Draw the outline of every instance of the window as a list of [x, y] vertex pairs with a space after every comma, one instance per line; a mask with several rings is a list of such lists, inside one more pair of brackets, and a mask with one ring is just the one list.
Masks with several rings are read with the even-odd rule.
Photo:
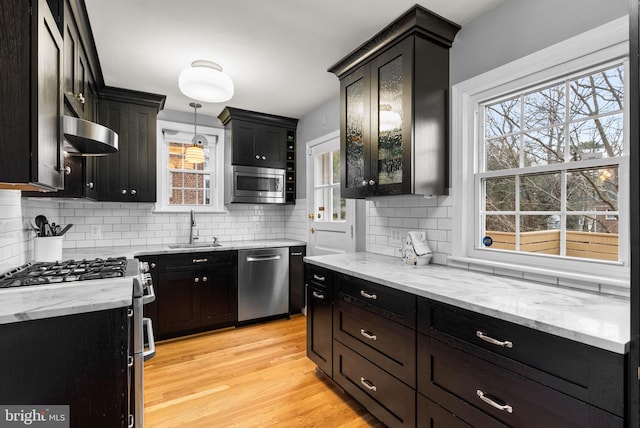
[[575, 77], [563, 79], [545, 87], [524, 91], [506, 98], [482, 103], [479, 109], [479, 171], [475, 175], [480, 194], [477, 214], [480, 219], [479, 248], [614, 261], [619, 261], [619, 198], [620, 164], [624, 154], [624, 67], [622, 63]]
[[342, 221], [346, 221], [346, 200], [340, 197], [340, 150], [334, 150], [315, 155], [315, 178], [314, 182], [315, 202], [315, 217], [316, 221], [331, 222]]
[[158, 121], [159, 149], [159, 163], [158, 184], [158, 198], [157, 209], [163, 211], [183, 211], [187, 210], [208, 211], [223, 210], [223, 130], [198, 126], [198, 134], [204, 136], [206, 140], [203, 145], [205, 153], [205, 162], [198, 164], [193, 164], [185, 160], [185, 150], [192, 144], [193, 132], [193, 125], [172, 122]]
[[624, 285], [629, 276], [628, 175], [628, 107], [626, 102], [628, 39], [626, 22], [623, 18], [457, 85], [453, 86], [452, 177], [455, 205], [451, 259], [478, 264], [608, 284]]

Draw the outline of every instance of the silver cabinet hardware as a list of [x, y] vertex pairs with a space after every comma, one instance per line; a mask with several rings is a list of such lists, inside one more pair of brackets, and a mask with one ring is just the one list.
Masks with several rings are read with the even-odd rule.
[[208, 279], [205, 275], [202, 279], [203, 282], [207, 282], [208, 280]]
[[194, 280], [195, 283], [199, 283], [200, 279], [197, 277], [195, 277]]
[[127, 190], [126, 189], [122, 189], [121, 193], [124, 195], [128, 194], [127, 193]]
[[362, 329], [360, 329], [360, 332], [362, 336], [368, 339], [373, 340], [377, 340], [377, 336], [366, 330]]
[[320, 299], [324, 300], [325, 296], [315, 291], [313, 291], [313, 297]]
[[313, 277], [315, 280], [324, 282], [325, 281], [325, 277], [323, 276], [319, 276], [315, 274], [314, 273]]
[[156, 268], [156, 264], [152, 262], [150, 266], [152, 267], [150, 268]]
[[372, 179], [368, 181], [368, 183], [370, 186], [374, 186], [376, 184], [374, 180], [373, 181]]
[[372, 383], [368, 380], [363, 377], [361, 377], [360, 382], [363, 386], [372, 391], [377, 391], [377, 387]]
[[500, 341], [491, 337], [488, 336], [484, 333], [478, 330], [477, 332], [476, 330], [476, 336], [482, 340], [491, 344], [502, 347], [507, 348], [513, 348], [513, 343], [509, 341]]
[[477, 394], [480, 399], [486, 403], [499, 410], [508, 412], [509, 413], [513, 413], [513, 407], [507, 404], [502, 405], [497, 403], [488, 397], [487, 397], [483, 391], [479, 390], [477, 390]]
[[293, 252], [289, 255], [294, 256], [302, 256], [303, 253], [301, 252]]
[[362, 182], [362, 186], [366, 186], [368, 184], [367, 180], [363, 180]]
[[206, 258], [203, 258], [199, 259], [194, 259], [193, 258], [192, 263], [196, 264], [194, 263], [204, 263], [208, 261], [208, 259]]
[[262, 161], [263, 160], [266, 160], [266, 156], [262, 155], [264, 156], [261, 156]]
[[77, 94], [77, 96], [78, 101], [82, 104], [85, 104], [85, 98], [83, 94], [84, 93], [81, 93]]
[[89, 182], [88, 184], [87, 182], [87, 187], [91, 189], [95, 188], [94, 187], [94, 183], [93, 182]]
[[137, 192], [134, 188], [133, 190], [132, 188], [131, 193], [133, 195], [137, 194]]
[[63, 170], [65, 174], [66, 175], [70, 175], [72, 171], [71, 167], [69, 166], [67, 166], [63, 168]]
[[260, 159], [260, 155], [256, 154], [255, 156], [256, 160], [259, 160]]
[[377, 299], [377, 295], [375, 294], [370, 294], [366, 292], [363, 290], [360, 291], [361, 296], [366, 298], [369, 299], [375, 300]]

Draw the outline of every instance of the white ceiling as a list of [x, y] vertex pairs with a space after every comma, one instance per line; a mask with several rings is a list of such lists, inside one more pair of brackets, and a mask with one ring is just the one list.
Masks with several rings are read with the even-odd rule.
[[[106, 85], [167, 95], [165, 109], [192, 112], [188, 105], [191, 100], [180, 93], [177, 84], [180, 71], [189, 66], [193, 60], [202, 59], [218, 62], [235, 82], [235, 93], [232, 99], [222, 104], [204, 103], [199, 113], [215, 117], [227, 105], [239, 108], [298, 118], [337, 95], [339, 90], [338, 79], [326, 70], [414, 5], [416, 0], [189, 0], [85, 0]], [[462, 25], [506, 0], [420, 0], [419, 5]]]

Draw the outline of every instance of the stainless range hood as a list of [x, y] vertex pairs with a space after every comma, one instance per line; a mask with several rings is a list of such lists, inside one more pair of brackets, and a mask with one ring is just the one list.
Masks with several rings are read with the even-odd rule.
[[78, 156], [101, 156], [116, 153], [118, 149], [118, 134], [112, 130], [102, 125], [74, 117], [65, 115], [63, 118], [63, 132], [65, 141], [64, 148], [68, 154]]

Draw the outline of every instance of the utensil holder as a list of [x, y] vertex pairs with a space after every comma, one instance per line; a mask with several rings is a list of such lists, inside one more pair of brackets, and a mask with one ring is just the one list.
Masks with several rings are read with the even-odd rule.
[[62, 248], [63, 236], [51, 236], [49, 237], [35, 237], [34, 244], [34, 261], [39, 262], [53, 262], [62, 260]]

